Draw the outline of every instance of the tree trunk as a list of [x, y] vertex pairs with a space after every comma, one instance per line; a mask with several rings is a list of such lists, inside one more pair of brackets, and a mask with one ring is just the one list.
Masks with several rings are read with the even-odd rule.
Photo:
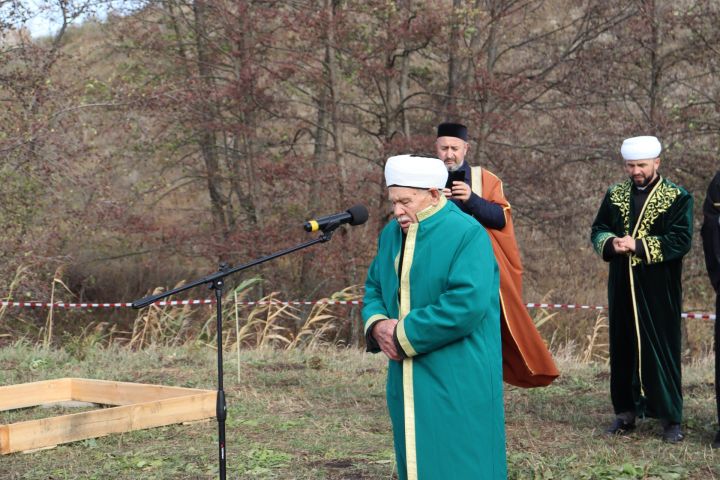
[[[330, 109], [330, 95], [328, 87], [329, 82], [323, 83], [320, 87], [317, 103], [317, 115], [314, 146], [311, 171], [309, 173], [309, 193], [307, 203], [307, 214], [316, 216], [320, 214], [321, 203], [325, 198], [322, 181], [325, 176], [319, 173], [326, 169], [329, 162], [327, 144], [330, 125], [328, 113]], [[313, 267], [316, 254], [315, 249], [310, 249], [302, 255], [299, 283], [297, 290], [301, 292], [302, 298], [308, 298], [317, 290], [318, 280]], [[330, 48], [326, 42], [325, 49], [325, 68], [326, 76], [329, 77], [328, 71]]]
[[446, 96], [443, 102], [443, 112], [446, 119], [450, 119], [457, 111], [458, 84], [461, 65], [462, 60], [457, 57], [462, 48], [460, 30], [460, 19], [459, 10], [462, 5], [462, 0], [453, 0], [453, 3], [450, 17], [451, 19], [450, 34], [448, 44], [448, 57], [447, 70], [448, 78]]
[[[327, 61], [329, 81], [330, 107], [334, 154], [340, 175], [339, 190], [339, 196], [343, 210], [348, 207], [347, 188], [349, 180], [348, 167], [346, 162], [340, 106], [341, 98], [341, 86], [335, 36], [335, 22], [330, 20], [327, 32]], [[363, 336], [363, 327], [351, 310], [349, 318], [350, 345], [359, 345], [360, 340]], [[345, 285], [350, 287], [358, 276], [357, 266], [354, 255], [348, 255], [349, 262], [343, 262]], [[340, 0], [326, 0], [326, 8], [331, 9], [331, 18], [335, 18], [340, 7]], [[337, 235], [342, 243], [342, 251], [349, 251], [347, 235]]]
[[650, 23], [651, 35], [649, 48], [650, 62], [650, 82], [648, 94], [649, 96], [648, 121], [651, 131], [647, 133], [658, 133], [655, 131], [658, 127], [658, 112], [662, 110], [662, 101], [660, 91], [660, 81], [662, 73], [662, 67], [660, 59], [661, 38], [661, 34], [657, 8], [654, 0], [649, 0], [646, 2], [647, 10], [647, 18]]
[[[205, 165], [208, 192], [210, 197], [212, 214], [215, 228], [222, 232], [223, 238], [227, 238], [229, 231], [224, 209], [225, 201], [222, 194], [222, 177], [217, 156], [215, 133], [209, 127], [215, 117], [212, 104], [208, 102], [204, 104], [203, 119], [205, 125], [201, 126], [202, 130], [199, 136], [198, 142]], [[195, 31], [197, 54], [197, 63], [198, 73], [207, 93], [214, 91], [214, 86], [210, 69], [207, 48], [206, 9], [204, 0], [198, 0], [193, 3], [193, 10], [195, 18]]]

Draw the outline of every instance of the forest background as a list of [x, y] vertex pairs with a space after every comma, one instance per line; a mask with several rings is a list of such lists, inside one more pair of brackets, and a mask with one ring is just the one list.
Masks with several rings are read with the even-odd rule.
[[[385, 158], [396, 153], [432, 153], [436, 123], [447, 120], [467, 123], [472, 140], [468, 160], [499, 175], [511, 205], [525, 270], [525, 301], [605, 305], [607, 266], [590, 248], [589, 229], [607, 186], [624, 178], [619, 150], [623, 138], [645, 134], [657, 135], [663, 143], [661, 173], [695, 194], [695, 237], [684, 268], [684, 311], [711, 311], [715, 296], [706, 277], [699, 236], [705, 190], [718, 165], [720, 122], [720, 4], [712, 0], [364, 0], [301, 0], [289, 1], [195, 0], [117, 1], [103, 22], [91, 17], [112, 2], [95, 0], [36, 1], [61, 20], [53, 35], [36, 39], [17, 26], [33, 14], [22, 1], [0, 1], [0, 297], [9, 300], [125, 302], [215, 271], [220, 260], [236, 265], [313, 237], [302, 230], [305, 219], [344, 210], [360, 202], [368, 207], [371, 219], [364, 225], [339, 231], [332, 241], [263, 265], [231, 280], [246, 299], [316, 300], [322, 298], [357, 298], [381, 228], [391, 217], [381, 174]], [[602, 345], [603, 313], [534, 312], [544, 337], [553, 345]], [[55, 312], [55, 331], [86, 331], [90, 324], [98, 337], [132, 342], [137, 324], [136, 312], [120, 310]], [[0, 309], [0, 342], [42, 338], [47, 342], [52, 312], [6, 307]], [[333, 313], [332, 342], [350, 344], [361, 343], [356, 308]], [[711, 321], [689, 318], [685, 323], [687, 355], [711, 350]], [[201, 330], [186, 310], [185, 333]], [[209, 298], [209, 292], [195, 289], [182, 298]], [[296, 311], [295, 328], [312, 312]]]

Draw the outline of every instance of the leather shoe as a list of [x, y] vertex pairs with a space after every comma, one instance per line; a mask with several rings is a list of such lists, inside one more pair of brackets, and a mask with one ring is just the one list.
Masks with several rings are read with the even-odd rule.
[[627, 433], [635, 428], [635, 421], [627, 422], [620, 418], [616, 418], [612, 424], [604, 432], [610, 435], [619, 435]]
[[684, 439], [684, 435], [681, 429], [680, 424], [676, 423], [668, 423], [664, 428], [663, 432], [662, 437], [665, 442], [672, 443], [676, 443], [681, 441]]
[[711, 446], [713, 449], [717, 449], [720, 448], [720, 430], [717, 431], [719, 432], [717, 432], [714, 440]]

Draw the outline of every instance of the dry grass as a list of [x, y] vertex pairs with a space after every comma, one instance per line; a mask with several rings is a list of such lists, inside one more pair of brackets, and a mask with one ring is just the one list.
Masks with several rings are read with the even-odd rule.
[[[8, 286], [6, 296], [2, 300], [6, 302], [10, 302], [13, 301], [15, 292], [18, 287], [28, 272], [28, 267], [21, 265], [17, 267], [17, 268], [13, 277]], [[5, 305], [0, 305], [0, 323], [4, 320], [8, 307]]]
[[[187, 321], [191, 311], [188, 305], [180, 307], [162, 306], [153, 303], [147, 308], [140, 311], [133, 325], [127, 347], [131, 349], [142, 349], [151, 345], [170, 346], [178, 345], [185, 342], [185, 331], [187, 327]], [[152, 294], [161, 293], [162, 289], [155, 289]], [[121, 341], [117, 336], [116, 340]]]
[[60, 266], [56, 270], [53, 276], [53, 279], [51, 283], [51, 288], [50, 305], [44, 329], [43, 345], [47, 348], [51, 345], [53, 340], [54, 310], [56, 287], [58, 285], [62, 287], [71, 295], [74, 295], [71, 290], [62, 280], [64, 272], [64, 266]]
[[[237, 373], [234, 365], [226, 365], [228, 476], [234, 479], [368, 479], [391, 478], [394, 462], [390, 429], [384, 398], [386, 361], [382, 355], [369, 355], [354, 349], [315, 348], [302, 350], [263, 347], [241, 350]], [[567, 349], [555, 354], [562, 376], [548, 388], [531, 389], [506, 387], [505, 396], [508, 465], [510, 479], [565, 479], [710, 480], [720, 478], [719, 455], [708, 446], [717, 427], [712, 386], [712, 357], [684, 365], [686, 440], [676, 446], [660, 441], [658, 423], [645, 419], [631, 436], [610, 438], [601, 433], [612, 417], [608, 391], [608, 367], [602, 362], [579, 363], [580, 355]], [[133, 432], [69, 444], [30, 455], [14, 454], [1, 458], [0, 479], [64, 478], [69, 479], [115, 478], [198, 479], [217, 478], [216, 423], [212, 421]], [[72, 375], [114, 380], [153, 383], [215, 389], [215, 350], [194, 345], [170, 348], [151, 346], [137, 352], [122, 348], [89, 348], [83, 360], [63, 350], [51, 350], [20, 344], [12, 348], [0, 349], [0, 385]], [[31, 410], [0, 414], [0, 422], [39, 415]]]
[[598, 361], [607, 364], [609, 361], [609, 342], [599, 339], [606, 338], [608, 327], [607, 318], [602, 315], [598, 315], [594, 326], [591, 333], [586, 336], [587, 344], [580, 358], [582, 363], [588, 363], [592, 361]]

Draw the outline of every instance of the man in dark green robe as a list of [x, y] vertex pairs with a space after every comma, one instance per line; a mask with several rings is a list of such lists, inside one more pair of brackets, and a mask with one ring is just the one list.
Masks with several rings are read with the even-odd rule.
[[637, 415], [661, 419], [664, 427], [663, 440], [674, 443], [683, 439], [680, 425], [682, 418], [681, 362], [682, 258], [691, 249], [693, 197], [686, 191], [658, 174], [660, 145], [656, 138], [644, 136], [626, 139], [621, 150], [625, 162], [624, 167], [630, 179], [609, 187], [591, 229], [591, 240], [595, 250], [610, 264], [608, 285], [610, 342], [611, 396], [616, 418], [607, 432], [612, 434], [623, 433], [634, 428]]
[[505, 453], [499, 290], [499, 274], [489, 236], [480, 224], [464, 213], [441, 193], [448, 172], [441, 160], [403, 155], [390, 158], [386, 164], [385, 176], [395, 218], [381, 232], [376, 256], [368, 270], [362, 314], [369, 352], [385, 352], [389, 359], [387, 382], [387, 404], [392, 424], [398, 472], [400, 480], [504, 480], [507, 476]]
[[[717, 318], [720, 314], [720, 171], [718, 171], [710, 183], [703, 206], [703, 212], [704, 220], [701, 231], [706, 266], [709, 278], [716, 294], [715, 305], [716, 317], [714, 325], [715, 378], [715, 390], [718, 419], [720, 422], [720, 319]], [[720, 429], [719, 429], [712, 444], [712, 448], [720, 448]]]

